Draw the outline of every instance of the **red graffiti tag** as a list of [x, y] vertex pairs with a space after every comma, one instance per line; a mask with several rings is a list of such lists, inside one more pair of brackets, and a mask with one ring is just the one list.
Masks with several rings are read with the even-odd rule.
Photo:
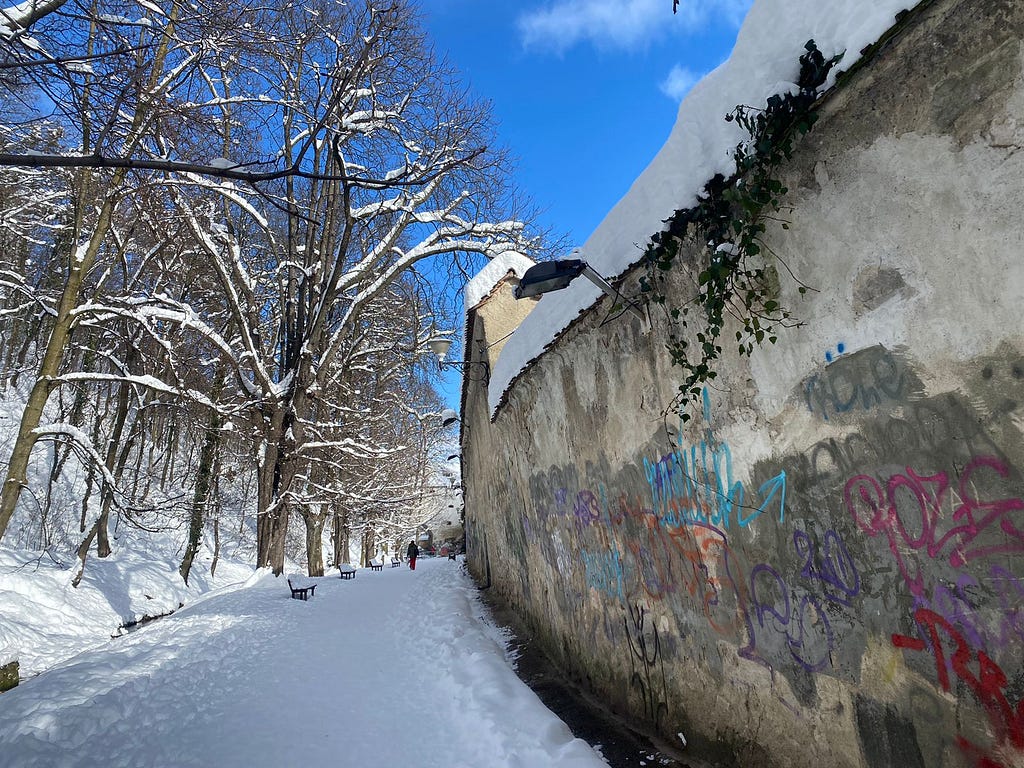
[[[950, 691], [949, 668], [973, 693], [988, 715], [997, 746], [1008, 746], [1017, 751], [1024, 751], [1024, 701], [1019, 702], [1014, 710], [1006, 696], [1007, 677], [1000, 666], [983, 651], [974, 652], [959, 632], [942, 616], [926, 608], [918, 608], [914, 615], [923, 637], [911, 637], [899, 634], [891, 635], [894, 647], [923, 652], [929, 645], [934, 656], [938, 681], [944, 691]], [[1000, 764], [992, 755], [960, 736], [957, 742], [966, 755], [972, 758], [978, 768], [994, 768]], [[949, 638], [953, 647], [952, 656], [948, 656], [943, 641], [943, 635]], [[970, 667], [976, 661], [977, 673]]]

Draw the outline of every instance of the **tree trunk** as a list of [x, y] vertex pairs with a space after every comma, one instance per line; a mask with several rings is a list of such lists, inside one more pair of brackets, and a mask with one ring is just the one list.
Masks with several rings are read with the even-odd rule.
[[344, 563], [348, 563], [350, 558], [349, 550], [350, 546], [350, 536], [347, 519], [347, 512], [335, 512], [333, 518], [333, 523], [332, 542], [334, 550], [333, 565], [336, 567]]
[[95, 478], [95, 468], [94, 464], [90, 462], [86, 477], [85, 490], [80, 507], [80, 533], [85, 533], [86, 529], [86, 523], [88, 516], [88, 509]]
[[[105, 465], [109, 474], [116, 479], [115, 468], [118, 448], [121, 442], [128, 413], [130, 394], [130, 388], [128, 384], [120, 383], [118, 391], [114, 425], [107, 448], [105, 459]], [[101, 510], [97, 523], [97, 553], [100, 558], [107, 558], [111, 553], [109, 538], [109, 514], [113, 502], [115, 489], [109, 481], [105, 481], [103, 486]]]
[[101, 558], [106, 558], [111, 554], [112, 550], [109, 538], [109, 521], [110, 501], [113, 494], [108, 494], [102, 505], [100, 514], [96, 521], [97, 535], [97, 555]]
[[217, 565], [219, 560], [220, 548], [219, 523], [219, 518], [214, 518], [213, 523], [213, 530], [214, 548], [212, 560], [210, 568], [210, 575], [212, 579], [214, 577]]
[[78, 570], [71, 583], [74, 588], [78, 587], [84, 575], [84, 570], [87, 556], [92, 543], [97, 534], [99, 523], [98, 519], [81, 543], [77, 551], [79, 564]]
[[364, 568], [375, 555], [375, 536], [373, 530], [366, 526], [363, 535], [362, 558], [361, 564]]
[[191, 567], [201, 541], [204, 522], [204, 513], [211, 497], [214, 457], [219, 443], [220, 415], [214, 411], [210, 418], [205, 440], [201, 451], [198, 472], [189, 525], [188, 540], [183, 558], [179, 568], [179, 573], [187, 585]]
[[285, 496], [290, 487], [294, 470], [288, 456], [288, 447], [285, 443], [284, 412], [279, 409], [269, 417], [271, 422], [264, 434], [266, 441], [262, 460], [258, 472], [257, 539], [257, 568], [270, 567], [276, 576], [283, 573], [289, 510]]
[[[223, 419], [219, 411], [215, 409], [209, 415], [204, 443], [201, 450], [195, 492], [190, 516], [188, 540], [183, 558], [179, 568], [179, 572], [187, 586], [193, 561], [200, 545], [204, 523], [204, 515], [210, 501], [213, 484], [215, 463]], [[219, 398], [224, 379], [223, 369], [218, 369], [213, 385], [212, 398], [215, 403]]]
[[306, 550], [309, 577], [324, 576], [324, 571], [322, 544], [322, 535], [326, 520], [324, 515], [311, 512], [303, 512], [306, 530]]

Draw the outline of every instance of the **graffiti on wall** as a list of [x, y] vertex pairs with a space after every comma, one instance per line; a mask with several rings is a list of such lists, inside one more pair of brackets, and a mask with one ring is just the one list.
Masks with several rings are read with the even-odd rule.
[[[809, 671], [822, 671], [829, 666], [837, 639], [829, 615], [841, 606], [850, 607], [860, 590], [859, 574], [839, 534], [829, 528], [820, 545], [807, 531], [794, 530], [793, 544], [802, 565], [798, 573], [787, 581], [772, 564], [760, 563], [752, 569], [750, 577], [750, 607], [759, 629], [764, 630], [767, 620], [776, 624], [775, 631], [784, 636], [794, 661]], [[751, 633], [751, 647], [755, 646], [756, 633]]]
[[949, 693], [951, 677], [968, 689], [985, 711], [990, 723], [994, 744], [990, 747], [978, 745], [962, 735], [957, 736], [957, 744], [972, 763], [980, 768], [997, 768], [1003, 765], [1003, 755], [1017, 763], [1012, 754], [1024, 752], [1024, 702], [1021, 698], [1019, 689], [1011, 695], [1008, 688], [1010, 682], [1004, 670], [983, 650], [977, 649], [942, 616], [926, 608], [918, 608], [913, 615], [919, 630], [919, 636], [908, 636], [897, 633], [892, 635], [893, 646], [911, 651], [930, 653], [934, 661], [935, 675], [942, 691]]
[[643, 463], [652, 499], [652, 509], [665, 525], [707, 524], [727, 529], [734, 523], [744, 528], [770, 509], [782, 523], [785, 517], [786, 473], [782, 472], [760, 484], [754, 494], [749, 493], [742, 482], [735, 480], [731, 447], [717, 438], [711, 425], [709, 393], [705, 388], [703, 395], [704, 422], [707, 426], [704, 439], [695, 445], [684, 445], [681, 430], [677, 448], [655, 461], [644, 458]]
[[[730, 446], [715, 431], [706, 394], [703, 439], [691, 445], [678, 441], [672, 451], [611, 473], [607, 466], [555, 466], [530, 478], [530, 509], [523, 526], [523, 549], [538, 551], [571, 596], [588, 592], [597, 604], [626, 613], [623, 623], [604, 622], [604, 640], [629, 653], [632, 689], [650, 720], [664, 723], [670, 697], [661, 694], [669, 648], [704, 652], [723, 639], [742, 657], [785, 677], [800, 706], [815, 707], [818, 675], [834, 676], [857, 686], [869, 638], [887, 638], [938, 695], [921, 688], [900, 706], [864, 698], [855, 712], [864, 738], [870, 738], [876, 720], [888, 728], [886, 747], [864, 745], [865, 755], [884, 764], [887, 755], [917, 755], [906, 764], [943, 754], [949, 693], [984, 712], [993, 743], [963, 731], [950, 737], [972, 764], [985, 768], [1014, 765], [1021, 758], [1024, 636], [1024, 483], [970, 399], [953, 392], [925, 397], [920, 381], [903, 358], [879, 346], [842, 355], [801, 385], [802, 400], [814, 415], [843, 429], [810, 446], [748, 467], [735, 467]], [[671, 640], [649, 620], [655, 609], [677, 631]], [[566, 604], [570, 617], [586, 601]]]
[[945, 560], [954, 568], [960, 568], [979, 559], [1001, 554], [1012, 555], [1024, 552], [1024, 521], [1015, 514], [1024, 511], [1024, 500], [1016, 496], [976, 498], [981, 488], [992, 487], [981, 475], [992, 474], [1003, 480], [1010, 474], [1009, 466], [993, 455], [972, 457], [962, 471], [954, 487], [946, 470], [931, 474], [920, 473], [911, 467], [888, 476], [882, 484], [872, 476], [862, 474], [849, 479], [844, 490], [844, 505], [860, 529], [870, 537], [884, 537], [909, 591], [917, 598], [925, 594], [925, 572], [916, 556]]
[[674, 605], [677, 610], [699, 615], [705, 628], [739, 646], [741, 655], [783, 674], [793, 673], [806, 699], [815, 695], [807, 686], [806, 672], [833, 667], [832, 656], [840, 629], [848, 626], [849, 620], [835, 615], [850, 608], [860, 589], [860, 577], [840, 532], [803, 525], [786, 533], [791, 539], [789, 556], [783, 561], [753, 560], [740, 548], [734, 548], [727, 531], [708, 522], [689, 519], [684, 522], [656, 513], [648, 499], [621, 494], [612, 501], [603, 483], [595, 489], [551, 487], [551, 482], [577, 481], [571, 469], [563, 468], [533, 478], [534, 506], [540, 525], [533, 543], [551, 562], [556, 556], [552, 546], [560, 527], [573, 530], [586, 586], [621, 605], [640, 599], [647, 605]]
[[664, 665], [658, 628], [653, 621], [648, 621], [649, 617], [646, 608], [639, 604], [628, 606], [627, 614], [623, 620], [625, 633], [630, 654], [631, 674], [630, 683], [638, 692], [643, 704], [646, 717], [658, 727], [667, 711]]
[[[825, 354], [829, 364], [822, 373], [810, 376], [802, 383], [802, 394], [808, 410], [826, 421], [843, 414], [879, 408], [887, 404], [902, 402], [923, 391], [921, 383], [912, 375], [903, 361], [881, 345], [858, 351], [851, 356], [832, 356], [831, 351]], [[841, 343], [839, 353], [843, 355], [845, 348]]]
[[915, 633], [892, 633], [892, 645], [904, 651], [931, 655], [934, 665], [933, 676], [942, 692], [963, 691], [987, 715], [993, 744], [981, 745], [961, 733], [955, 742], [972, 765], [985, 768], [1016, 764], [1024, 751], [1024, 706], [1019, 685], [1014, 687], [997, 658], [1001, 653], [1019, 664], [1024, 637], [1021, 615], [1024, 581], [1003, 564], [1018, 562], [1024, 549], [1024, 501], [1019, 494], [1020, 477], [1003, 456], [977, 454], [949, 469], [929, 472], [906, 465], [901, 471], [854, 475], [844, 486], [844, 507], [864, 536], [882, 542], [912, 600]]

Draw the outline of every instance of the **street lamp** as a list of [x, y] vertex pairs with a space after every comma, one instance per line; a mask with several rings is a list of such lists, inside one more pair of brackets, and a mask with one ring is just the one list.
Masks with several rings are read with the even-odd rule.
[[[607, 295], [618, 301], [622, 300], [621, 295], [604, 278], [582, 259], [563, 259], [537, 263], [525, 272], [513, 292], [516, 299], [528, 298], [563, 289], [567, 287], [576, 277], [583, 275]], [[643, 313], [633, 304], [626, 307], [643, 321]]]
[[[428, 346], [437, 359], [439, 371], [445, 368], [458, 368], [468, 379], [482, 381], [485, 386], [489, 383], [490, 371], [489, 363], [485, 361], [447, 360], [446, 357], [452, 343], [450, 339], [440, 338], [435, 338], [428, 341]], [[470, 374], [472, 366], [482, 366], [482, 378], [474, 379]]]

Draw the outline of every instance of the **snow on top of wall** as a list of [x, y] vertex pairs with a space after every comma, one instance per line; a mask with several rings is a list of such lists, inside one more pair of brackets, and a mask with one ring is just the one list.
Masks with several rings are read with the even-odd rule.
[[478, 305], [511, 270], [517, 277], [521, 278], [527, 269], [534, 265], [534, 261], [522, 254], [510, 251], [497, 255], [471, 280], [467, 284], [464, 290], [464, 305], [467, 313]]
[[[694, 86], [680, 105], [676, 125], [663, 148], [580, 249], [579, 255], [607, 279], [620, 275], [640, 258], [647, 243], [675, 210], [694, 205], [704, 184], [717, 173], [732, 175], [731, 150], [745, 137], [735, 122], [726, 122], [723, 117], [739, 104], [762, 106], [771, 94], [794, 91], [805, 43], [812, 38], [826, 58], [845, 51], [844, 57], [823, 88], [832, 87], [838, 70], [848, 70], [860, 57], [860, 51], [876, 41], [894, 25], [896, 14], [917, 4], [907, 0], [756, 0], [743, 24], [730, 58]], [[599, 290], [586, 280], [576, 280], [565, 290], [543, 296], [504, 347], [491, 375], [488, 397], [492, 415], [512, 382], [574, 319], [602, 296]]]

